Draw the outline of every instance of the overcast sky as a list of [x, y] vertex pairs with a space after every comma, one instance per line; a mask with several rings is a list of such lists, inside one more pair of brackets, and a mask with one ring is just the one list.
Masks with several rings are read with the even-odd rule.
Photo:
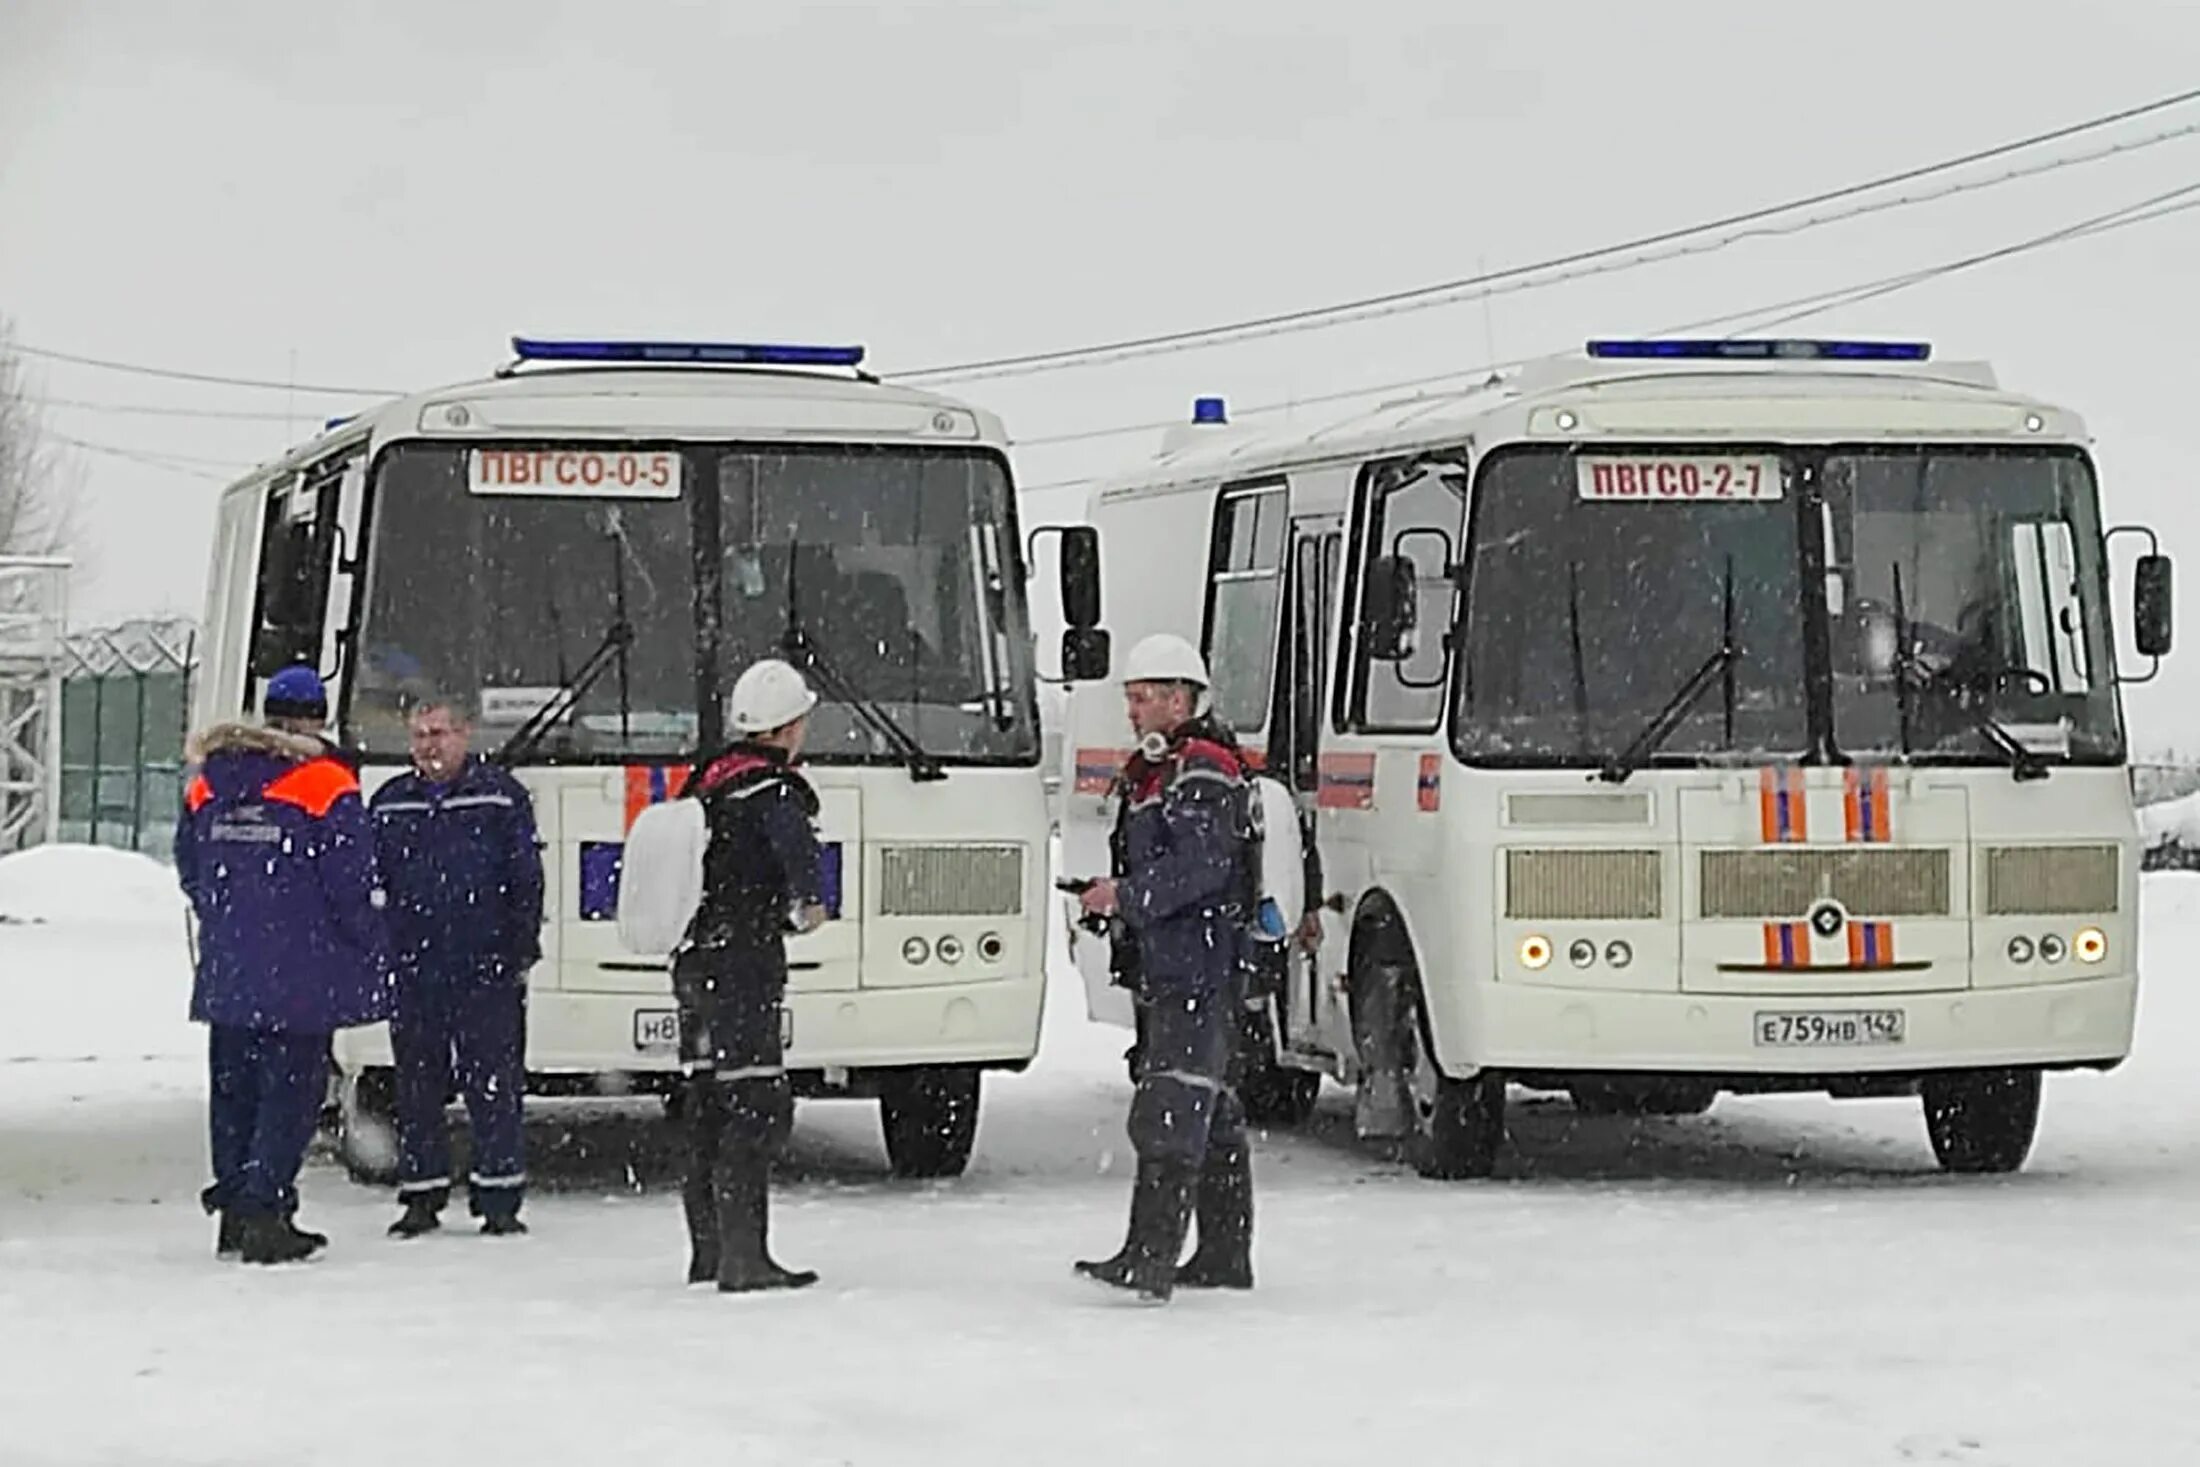
[[[882, 371], [1224, 320], [1436, 281], [1675, 226], [1963, 152], [2181, 90], [2200, 78], [2200, 5], [2022, 0], [1770, 5], [1758, 0], [1582, 0], [1506, 7], [1435, 3], [821, 3], [288, 3], [284, 0], [0, 0], [0, 307], [31, 346], [226, 375], [409, 389], [480, 374], [518, 330], [864, 341]], [[1988, 191], [1534, 292], [1220, 350], [962, 387], [1024, 439], [1179, 416], [1200, 391], [1249, 407], [1552, 350], [1890, 275], [2010, 243], [2200, 178], [2200, 137]], [[2078, 408], [2095, 429], [2111, 519], [2151, 519], [2175, 550], [2196, 552], [2193, 383], [2200, 380], [2200, 211], [1976, 270], [1810, 320], [1807, 330], [1925, 336], [1943, 356], [1992, 358], [2008, 383]], [[81, 441], [92, 569], [75, 591], [80, 621], [199, 605], [216, 480], [363, 399], [210, 387], [41, 363], [53, 430]], [[2200, 744], [2200, 581], [2187, 582], [2184, 656], [2131, 700], [2142, 744]], [[1142, 433], [1019, 451], [1022, 480], [1041, 485], [1129, 464], [1155, 444]], [[2200, 121], [2192, 107], [2127, 128], [2129, 139]], [[125, 414], [119, 406], [267, 417]]]

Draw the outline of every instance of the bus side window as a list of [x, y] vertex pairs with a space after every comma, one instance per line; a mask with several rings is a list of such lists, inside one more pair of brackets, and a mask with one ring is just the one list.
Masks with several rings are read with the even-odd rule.
[[1250, 739], [1266, 730], [1271, 704], [1287, 510], [1286, 486], [1279, 480], [1256, 484], [1225, 486], [1218, 501], [1211, 548], [1203, 646], [1210, 669], [1214, 714], [1234, 732]]
[[319, 665], [323, 647], [328, 595], [338, 524], [338, 499], [349, 455], [311, 466], [301, 474], [287, 476], [270, 486], [265, 506], [250, 666], [253, 677], [263, 679], [294, 663]]
[[[1431, 732], [1439, 726], [1450, 664], [1458, 586], [1454, 572], [1464, 525], [1466, 474], [1463, 458], [1374, 465], [1363, 481], [1358, 587], [1361, 633], [1352, 638], [1353, 663], [1343, 726], [1353, 732]], [[1411, 568], [1410, 635], [1400, 657], [1379, 656], [1365, 630], [1372, 568], [1395, 556]]]

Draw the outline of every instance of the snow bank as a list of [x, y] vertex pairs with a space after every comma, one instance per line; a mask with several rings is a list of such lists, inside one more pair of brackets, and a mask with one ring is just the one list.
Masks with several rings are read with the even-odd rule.
[[2190, 848], [2200, 848], [2200, 792], [2174, 799], [2140, 807], [2137, 816], [2149, 850], [2172, 842]]
[[183, 900], [173, 869], [145, 855], [89, 845], [51, 845], [0, 858], [0, 919], [26, 923], [157, 925], [180, 931]]

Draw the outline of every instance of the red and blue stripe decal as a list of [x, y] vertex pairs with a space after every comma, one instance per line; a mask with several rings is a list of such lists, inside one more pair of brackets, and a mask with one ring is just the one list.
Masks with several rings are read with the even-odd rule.
[[1321, 809], [1366, 810], [1373, 807], [1375, 787], [1375, 754], [1325, 754], [1319, 759], [1317, 803]]
[[1417, 806], [1421, 812], [1434, 812], [1440, 809], [1441, 799], [1441, 755], [1424, 753], [1420, 756], [1417, 777]]

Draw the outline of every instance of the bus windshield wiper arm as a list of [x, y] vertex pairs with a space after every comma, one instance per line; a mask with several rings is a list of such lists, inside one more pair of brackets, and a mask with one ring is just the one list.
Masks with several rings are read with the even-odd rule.
[[622, 618], [615, 618], [597, 647], [570, 678], [560, 685], [554, 695], [532, 714], [495, 754], [496, 762], [509, 765], [534, 754], [554, 724], [566, 717], [609, 668], [622, 663], [635, 638], [632, 627]]
[[1732, 670], [1738, 658], [1734, 622], [1733, 569], [1731, 556], [1726, 567], [1721, 642], [1717, 649], [1686, 680], [1627, 746], [1610, 757], [1598, 772], [1603, 781], [1621, 784], [1661, 747], [1717, 679], [1723, 684], [1725, 697], [1725, 729], [1728, 746], [1733, 745], [1735, 688]]
[[1646, 762], [1675, 730], [1715, 681], [1721, 679], [1735, 660], [1736, 652], [1731, 643], [1724, 643], [1708, 657], [1657, 713], [1629, 745], [1609, 758], [1599, 771], [1599, 778], [1612, 783], [1622, 783]]
[[835, 700], [846, 705], [902, 755], [914, 782], [944, 781], [947, 774], [940, 764], [902, 725], [838, 671], [806, 631], [798, 611], [794, 545], [789, 543], [787, 618], [781, 646], [795, 666], [811, 672]]

